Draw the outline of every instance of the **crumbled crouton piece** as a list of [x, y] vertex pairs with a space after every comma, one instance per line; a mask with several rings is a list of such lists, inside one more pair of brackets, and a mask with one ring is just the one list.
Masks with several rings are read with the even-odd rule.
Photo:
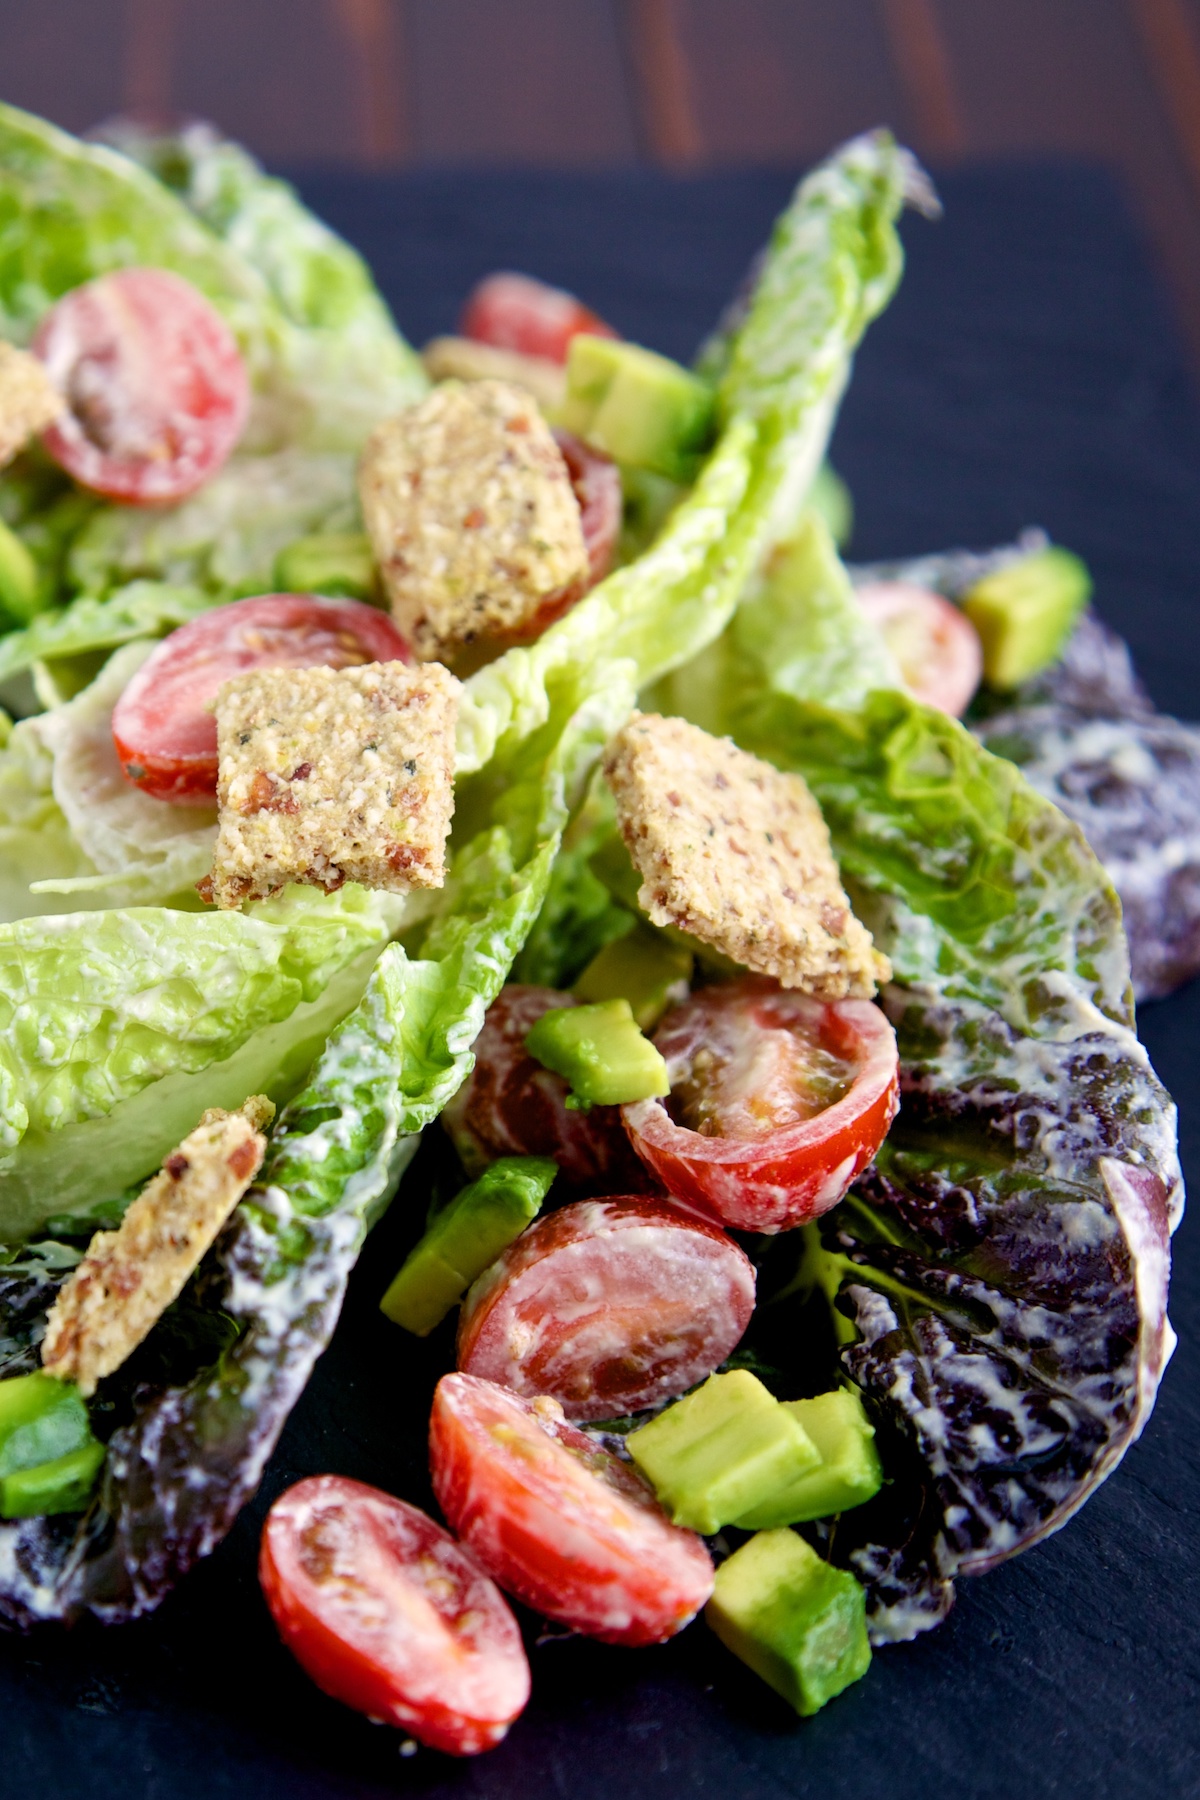
[[435, 382], [458, 378], [465, 381], [498, 380], [527, 389], [545, 414], [554, 415], [560, 411], [566, 399], [566, 374], [564, 366], [545, 357], [532, 355], [459, 336], [440, 336], [429, 341], [420, 352], [426, 371]]
[[278, 667], [251, 671], [225, 682], [217, 695], [219, 830], [212, 873], [201, 892], [225, 909], [299, 881], [333, 891], [348, 880], [396, 892], [444, 884], [445, 844], [453, 811], [454, 740], [460, 684], [439, 663], [413, 667], [395, 662], [339, 669]]
[[891, 969], [849, 907], [819, 807], [800, 775], [785, 773], [683, 720], [636, 713], [609, 745], [604, 770], [615, 797], [619, 827], [643, 881], [638, 901], [656, 924], [676, 926], [709, 943], [741, 965], [824, 1000], [871, 996]]
[[57, 1378], [74, 1381], [86, 1397], [130, 1356], [183, 1288], [259, 1170], [267, 1144], [261, 1130], [275, 1115], [271, 1101], [254, 1095], [235, 1113], [210, 1108], [129, 1207], [118, 1229], [95, 1234], [84, 1257], [63, 1286], [51, 1310], [42, 1349], [43, 1367]]
[[445, 382], [421, 403], [377, 427], [364, 452], [359, 481], [362, 510], [394, 616], [422, 659], [446, 659], [478, 637], [510, 639], [532, 632], [584, 584], [589, 569], [579, 507], [562, 454], [529, 393], [500, 381]]
[[38, 358], [0, 339], [0, 468], [5, 465], [22, 450], [29, 440], [52, 424], [63, 410], [64, 402]]

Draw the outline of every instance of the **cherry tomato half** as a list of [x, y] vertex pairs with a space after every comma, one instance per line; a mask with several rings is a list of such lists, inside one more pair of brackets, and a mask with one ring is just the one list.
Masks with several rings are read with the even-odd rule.
[[526, 1396], [552, 1395], [570, 1418], [587, 1421], [618, 1417], [677, 1396], [713, 1372], [738, 1344], [750, 1321], [755, 1301], [755, 1275], [752, 1263], [722, 1230], [649, 1197], [626, 1196], [574, 1203], [554, 1211], [526, 1230], [475, 1283], [464, 1301], [458, 1336], [458, 1367]]
[[48, 453], [80, 484], [116, 499], [139, 504], [175, 502], [192, 493], [221, 467], [240, 437], [248, 411], [249, 389], [243, 361], [229, 328], [201, 293], [181, 277], [158, 268], [128, 268], [102, 276], [67, 293], [44, 315], [32, 343], [69, 409], [43, 436]]
[[734, 1228], [773, 1233], [805, 1223], [833, 1207], [873, 1158], [898, 1109], [898, 1053], [893, 1029], [877, 1006], [857, 999], [826, 1004], [754, 976], [700, 990], [666, 1016], [653, 1039], [666, 1060], [672, 1091], [666, 1103], [650, 1100], [626, 1106], [622, 1112], [635, 1150], [675, 1199]]
[[616, 338], [619, 334], [568, 292], [523, 274], [501, 271], [480, 280], [468, 298], [461, 317], [460, 330], [463, 337], [565, 364], [570, 339], [581, 333]]
[[501, 1586], [542, 1614], [604, 1641], [627, 1645], [661, 1643], [685, 1626], [710, 1596], [715, 1571], [701, 1537], [670, 1523], [638, 1472], [561, 1418], [552, 1400], [527, 1401], [490, 1382], [460, 1373], [442, 1377], [435, 1394], [429, 1434], [434, 1491], [450, 1524]]
[[474, 1556], [420, 1510], [373, 1487], [339, 1476], [318, 1476], [296, 1483], [271, 1506], [262, 1534], [259, 1573], [265, 1598], [284, 1643], [322, 1690], [368, 1716], [404, 1728], [428, 1746], [459, 1756], [472, 1755], [498, 1744], [529, 1699], [530, 1671], [516, 1622], [506, 1602]]
[[474, 1047], [475, 1064], [471, 1075], [440, 1116], [466, 1168], [472, 1174], [502, 1155], [549, 1156], [558, 1162], [562, 1182], [577, 1193], [636, 1190], [650, 1185], [645, 1169], [631, 1150], [617, 1106], [593, 1106], [587, 1113], [567, 1109], [568, 1083], [535, 1061], [525, 1048], [525, 1035], [547, 1010], [577, 1004], [571, 993], [515, 983], [506, 985], [489, 1008]]
[[359, 601], [290, 594], [258, 596], [214, 608], [169, 634], [147, 659], [124, 690], [113, 712], [113, 735], [125, 777], [148, 794], [177, 804], [212, 805], [217, 787], [217, 739], [215, 717], [207, 709], [224, 680], [255, 668], [325, 666], [337, 668], [376, 662], [412, 660], [409, 646], [386, 614]]
[[589, 562], [588, 586], [595, 585], [609, 573], [622, 521], [623, 496], [619, 469], [613, 460], [564, 430], [556, 429], [554, 435], [567, 466], [573, 490], [580, 508], [582, 529]]
[[981, 639], [972, 623], [959, 608], [936, 592], [907, 583], [886, 581], [867, 584], [857, 590], [857, 599], [864, 612], [878, 626], [898, 666], [906, 688], [920, 701], [959, 718], [964, 713], [981, 682], [983, 666]]

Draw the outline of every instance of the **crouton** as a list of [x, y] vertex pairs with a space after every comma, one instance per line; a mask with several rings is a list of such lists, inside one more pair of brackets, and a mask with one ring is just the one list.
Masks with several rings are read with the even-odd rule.
[[42, 1347], [42, 1365], [53, 1376], [75, 1382], [83, 1396], [91, 1395], [99, 1381], [120, 1367], [180, 1293], [259, 1170], [267, 1146], [262, 1131], [275, 1114], [272, 1102], [257, 1094], [234, 1113], [210, 1108], [129, 1207], [118, 1229], [95, 1234], [84, 1257], [64, 1284], [51, 1310]]
[[348, 881], [396, 892], [444, 884], [445, 844], [453, 811], [453, 777], [459, 682], [438, 664], [414, 667], [395, 662], [337, 669], [277, 667], [250, 671], [226, 682], [217, 693], [219, 828], [212, 873], [200, 891], [226, 909], [299, 881], [332, 891]]
[[564, 458], [530, 394], [498, 380], [443, 383], [420, 404], [377, 427], [363, 454], [359, 482], [363, 514], [394, 617], [422, 659], [448, 659], [477, 638], [511, 640], [532, 633], [586, 583], [588, 561], [579, 509]]
[[64, 402], [38, 358], [0, 339], [0, 468], [20, 452], [31, 438], [51, 425], [64, 409]]
[[554, 415], [560, 412], [566, 397], [566, 374], [564, 366], [545, 357], [532, 355], [463, 337], [443, 336], [432, 339], [420, 353], [426, 370], [433, 380], [461, 379], [467, 381], [498, 380], [526, 389], [534, 398], [544, 414]]
[[818, 805], [800, 775], [785, 773], [681, 719], [636, 713], [609, 744], [604, 771], [615, 798], [619, 826], [642, 881], [638, 902], [657, 925], [673, 925], [705, 941], [741, 965], [824, 1000], [873, 996], [877, 982], [888, 978], [891, 969], [849, 907]]

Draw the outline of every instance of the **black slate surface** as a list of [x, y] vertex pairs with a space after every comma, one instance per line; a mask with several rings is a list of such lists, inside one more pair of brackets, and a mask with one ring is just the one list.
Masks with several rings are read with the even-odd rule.
[[[340, 1330], [291, 1422], [259, 1496], [222, 1549], [148, 1622], [118, 1630], [0, 1639], [0, 1794], [7, 1800], [192, 1800], [285, 1794], [292, 1800], [388, 1795], [657, 1800], [688, 1793], [738, 1800], [811, 1795], [826, 1800], [1011, 1800], [1011, 1796], [1189, 1796], [1200, 1792], [1200, 1458], [1200, 1233], [1186, 1222], [1177, 1241], [1171, 1312], [1182, 1339], [1150, 1427], [1118, 1472], [1062, 1534], [991, 1575], [965, 1584], [948, 1624], [916, 1644], [879, 1653], [867, 1678], [814, 1720], [799, 1724], [697, 1625], [662, 1650], [623, 1653], [577, 1640], [530, 1645], [536, 1685], [530, 1709], [498, 1752], [468, 1764], [401, 1752], [399, 1735], [365, 1723], [316, 1693], [277, 1646], [253, 1577], [257, 1532], [266, 1504], [298, 1475], [332, 1469], [377, 1482], [420, 1502], [427, 1491], [421, 1431], [443, 1339], [416, 1351], [375, 1307], [424, 1206], [416, 1171], [360, 1262]], [[1185, 716], [1200, 717], [1200, 415], [1143, 251], [1108, 180], [1089, 169], [1044, 167], [963, 171], [944, 180], [945, 222], [906, 227], [911, 264], [899, 297], [863, 350], [833, 449], [859, 505], [853, 554], [865, 558], [1004, 539], [1038, 522], [1092, 563], [1101, 613], [1128, 636], [1156, 700]], [[450, 326], [470, 281], [495, 265], [515, 265], [574, 287], [628, 334], [680, 356], [691, 353], [789, 190], [777, 173], [677, 180], [643, 174], [580, 177], [446, 173], [374, 178], [323, 175], [301, 181], [307, 198], [367, 253], [404, 327], [416, 341]], [[1200, 987], [1144, 1011], [1142, 1032], [1181, 1108], [1185, 1170], [1200, 1157]]]

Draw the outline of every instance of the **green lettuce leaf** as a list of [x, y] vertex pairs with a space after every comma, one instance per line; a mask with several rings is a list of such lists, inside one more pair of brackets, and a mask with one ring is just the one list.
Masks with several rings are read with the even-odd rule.
[[397, 898], [348, 886], [333, 896], [298, 888], [243, 913], [184, 913], [158, 908], [132, 908], [20, 921], [0, 927], [0, 1239], [26, 1237], [51, 1216], [86, 1211], [120, 1193], [159, 1162], [208, 1105], [235, 1106], [257, 1088], [281, 1099], [296, 1088], [333, 1026], [356, 1003], [380, 949], [399, 920]]
[[0, 636], [0, 682], [43, 662], [56, 662], [110, 649], [139, 638], [160, 636], [197, 616], [214, 602], [210, 596], [194, 588], [137, 580], [113, 592], [108, 598], [80, 597], [62, 608], [39, 614], [27, 628]]

